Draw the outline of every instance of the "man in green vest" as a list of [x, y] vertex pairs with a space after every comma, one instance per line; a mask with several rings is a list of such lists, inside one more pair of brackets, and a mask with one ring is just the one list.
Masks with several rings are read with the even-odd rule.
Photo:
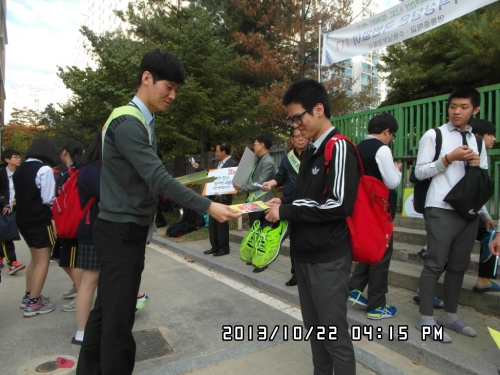
[[[264, 182], [261, 190], [268, 191], [275, 187], [279, 187], [284, 185], [283, 194], [284, 197], [291, 197], [294, 191], [302, 155], [308, 144], [308, 140], [302, 135], [298, 129], [291, 128], [290, 133], [290, 141], [292, 148], [285, 157], [282, 158], [278, 171], [272, 180]], [[291, 270], [292, 276], [290, 280], [286, 282], [286, 286], [293, 286], [297, 285], [295, 274], [293, 253], [290, 253], [291, 263]]]

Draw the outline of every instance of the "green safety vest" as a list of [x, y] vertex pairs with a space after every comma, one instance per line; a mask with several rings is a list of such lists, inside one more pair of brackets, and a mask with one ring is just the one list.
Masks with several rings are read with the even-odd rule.
[[107, 120], [105, 124], [102, 129], [102, 151], [104, 154], [104, 146], [105, 142], [104, 141], [106, 132], [108, 128], [112, 121], [121, 116], [128, 115], [134, 116], [140, 120], [145, 127], [148, 133], [150, 143], [152, 143], [152, 137], [151, 128], [146, 125], [146, 121], [144, 116], [140, 110], [134, 106], [128, 105], [116, 108], [115, 108]]
[[287, 155], [290, 164], [297, 174], [299, 173], [300, 163], [300, 159], [295, 155], [294, 150], [293, 148]]

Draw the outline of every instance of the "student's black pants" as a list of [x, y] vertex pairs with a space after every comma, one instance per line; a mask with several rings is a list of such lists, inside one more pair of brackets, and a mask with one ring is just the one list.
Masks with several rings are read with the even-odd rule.
[[98, 284], [96, 301], [85, 328], [84, 338], [78, 361], [77, 375], [128, 375], [132, 374], [135, 362], [136, 346], [132, 333], [135, 316], [135, 310], [142, 272], [144, 267], [145, 249], [148, 230], [148, 226], [141, 226], [134, 223], [117, 223], [98, 219], [94, 228], [94, 244], [97, 255], [101, 263]]
[[1, 256], [5, 258], [5, 263], [10, 267], [11, 263], [17, 261], [14, 242], [12, 241], [8, 241], [6, 242], [2, 242], [1, 244], [2, 248], [2, 252]]

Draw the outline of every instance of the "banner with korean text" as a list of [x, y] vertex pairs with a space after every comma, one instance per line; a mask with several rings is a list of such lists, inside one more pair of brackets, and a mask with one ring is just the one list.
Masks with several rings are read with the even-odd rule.
[[322, 65], [325, 66], [376, 50], [380, 49], [416, 36], [426, 32], [484, 6], [493, 3], [498, 0], [407, 0], [383, 12], [341, 29], [325, 34], [323, 38], [323, 44]]

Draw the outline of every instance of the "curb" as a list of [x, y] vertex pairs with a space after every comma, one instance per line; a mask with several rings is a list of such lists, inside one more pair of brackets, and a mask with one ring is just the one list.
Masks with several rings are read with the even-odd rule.
[[[347, 317], [350, 326], [366, 326], [374, 329], [382, 334], [382, 338], [377, 340], [377, 342], [398, 353], [439, 373], [449, 375], [475, 375], [494, 374], [498, 373], [498, 367], [438, 342], [422, 341], [413, 325], [407, 327], [408, 337], [406, 341], [388, 340], [389, 332], [394, 330], [394, 326], [387, 319], [367, 321], [365, 312], [361, 310], [348, 309]], [[151, 242], [157, 245], [166, 247], [180, 255], [190, 258], [201, 264], [235, 279], [275, 295], [297, 305], [300, 305], [297, 288], [291, 289], [273, 279], [262, 274], [254, 274], [250, 269], [236, 266], [219, 259], [214, 262], [213, 257], [203, 257], [199, 252], [184, 245], [172, 242], [158, 236], [154, 235]], [[373, 367], [373, 361], [368, 360], [364, 363], [360, 361], [364, 358], [370, 358], [371, 354], [359, 348], [363, 353], [357, 360], [378, 373], [387, 373]]]

